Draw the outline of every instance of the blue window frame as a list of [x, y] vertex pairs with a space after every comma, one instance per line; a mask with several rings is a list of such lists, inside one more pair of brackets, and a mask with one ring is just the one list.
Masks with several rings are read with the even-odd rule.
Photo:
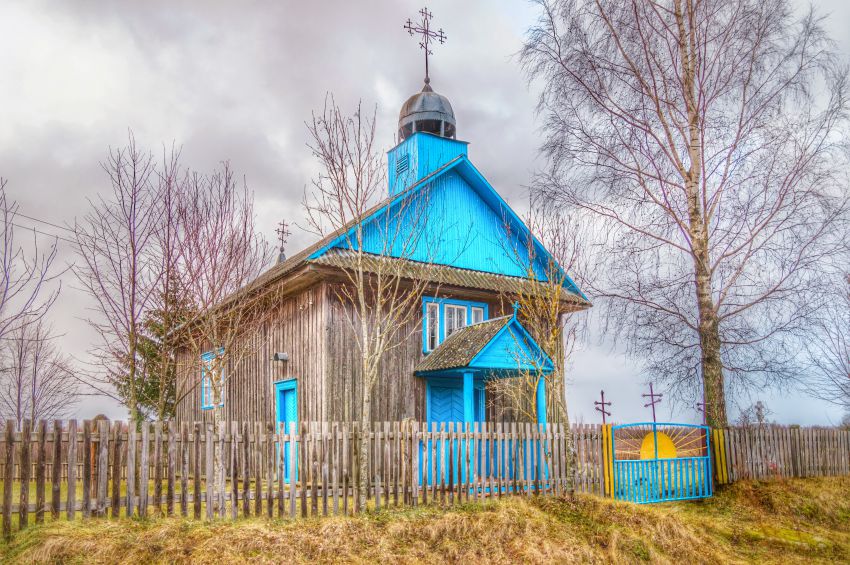
[[[224, 352], [224, 348], [220, 348], [216, 351], [210, 351], [201, 355], [201, 406], [202, 410], [209, 410], [215, 408], [213, 404], [213, 395], [211, 377], [208, 373], [208, 368], [211, 360], [217, 357], [221, 357]], [[224, 368], [222, 367], [220, 378], [221, 399], [218, 406], [224, 406], [224, 387], [225, 381]]]
[[429, 297], [423, 297], [423, 352], [427, 353], [431, 351], [446, 339], [452, 333], [466, 326], [482, 322], [488, 319], [488, 307], [487, 303], [453, 299]]

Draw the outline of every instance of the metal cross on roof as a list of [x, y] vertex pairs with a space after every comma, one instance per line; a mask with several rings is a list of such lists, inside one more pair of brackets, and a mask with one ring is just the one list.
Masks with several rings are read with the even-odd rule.
[[653, 385], [650, 381], [649, 386], [650, 390], [649, 394], [642, 394], [642, 397], [651, 399], [648, 403], [643, 406], [646, 407], [652, 406], [652, 414], [654, 424], [657, 420], [656, 419], [655, 405], [662, 400], [663, 393], [654, 393]]
[[594, 401], [595, 409], [596, 410], [602, 413], [602, 420], [603, 424], [606, 424], [606, 416], [611, 416], [611, 411], [606, 410], [606, 406], [611, 406], [612, 403], [610, 401], [606, 402], [604, 395], [604, 390], [601, 390], [600, 393], [601, 397], [601, 401]]
[[430, 83], [429, 72], [428, 56], [433, 53], [430, 48], [431, 43], [436, 40], [441, 44], [445, 43], [447, 37], [441, 28], [435, 32], [430, 27], [430, 21], [433, 15], [426, 7], [419, 11], [422, 21], [416, 24], [409, 18], [403, 29], [408, 31], [411, 36], [419, 33], [422, 37], [419, 44], [425, 53], [425, 84]]
[[288, 223], [283, 219], [278, 225], [274, 232], [277, 234], [280, 245], [282, 251], [291, 233], [288, 228]]

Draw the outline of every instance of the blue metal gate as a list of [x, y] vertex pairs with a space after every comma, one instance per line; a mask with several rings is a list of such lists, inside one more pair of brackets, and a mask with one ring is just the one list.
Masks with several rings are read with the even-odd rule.
[[710, 452], [710, 432], [707, 426], [670, 423], [638, 423], [612, 426], [613, 484], [615, 498], [637, 503], [646, 503], [712, 497], [713, 491]]

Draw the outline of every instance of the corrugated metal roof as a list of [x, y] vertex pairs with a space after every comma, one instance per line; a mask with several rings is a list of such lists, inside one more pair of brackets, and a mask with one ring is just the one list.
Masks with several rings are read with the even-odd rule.
[[454, 333], [428, 355], [415, 367], [414, 372], [428, 372], [466, 367], [479, 352], [492, 340], [495, 335], [511, 321], [513, 317], [509, 315], [468, 326]]
[[[427, 280], [439, 284], [474, 289], [488, 290], [513, 294], [533, 295], [537, 293], [545, 296], [552, 290], [543, 283], [517, 277], [464, 269], [442, 265], [420, 263], [398, 258], [368, 254], [364, 254], [363, 267], [366, 272], [373, 273], [386, 272], [391, 268], [393, 276], [414, 280]], [[336, 249], [307, 262], [313, 264], [329, 266], [350, 270], [356, 268], [356, 251]], [[561, 288], [561, 301], [590, 306], [589, 302], [565, 288]]]

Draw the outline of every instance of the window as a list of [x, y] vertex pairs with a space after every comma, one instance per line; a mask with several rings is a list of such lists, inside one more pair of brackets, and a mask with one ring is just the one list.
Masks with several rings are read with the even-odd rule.
[[432, 351], [439, 343], [439, 315], [440, 305], [435, 302], [428, 302], [426, 308], [426, 317], [425, 322], [426, 326], [425, 337], [426, 342], [425, 351]]
[[464, 306], [449, 304], [445, 304], [445, 338], [447, 338], [459, 330], [466, 326], [467, 316], [467, 308]]
[[484, 321], [484, 309], [480, 307], [471, 307], [471, 324], [476, 324], [480, 323]]
[[429, 297], [423, 297], [423, 351], [427, 353], [433, 350], [452, 334], [469, 325], [486, 321], [488, 314], [488, 305], [485, 303], [460, 300]]
[[[210, 373], [212, 368], [211, 364], [216, 358], [220, 359], [224, 351], [222, 348], [215, 352], [210, 352], [204, 353], [201, 357], [201, 408], [205, 410], [214, 409], [213, 399], [212, 376]], [[224, 387], [225, 379], [223, 365], [220, 370], [220, 385], [221, 396], [219, 406], [224, 406]]]

